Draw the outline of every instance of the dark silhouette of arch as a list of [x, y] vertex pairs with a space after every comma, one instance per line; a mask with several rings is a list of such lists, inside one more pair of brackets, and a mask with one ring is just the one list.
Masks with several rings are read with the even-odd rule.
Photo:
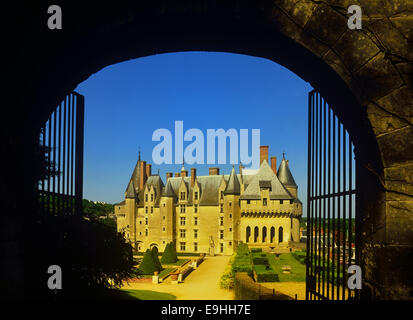
[[279, 227], [278, 236], [278, 243], [284, 242], [283, 241], [283, 227]]
[[262, 242], [265, 243], [267, 239], [267, 228], [264, 226], [262, 229]]
[[254, 241], [255, 243], [258, 242], [259, 230], [260, 229], [256, 226], [254, 229]]
[[270, 242], [273, 243], [275, 239], [275, 228], [273, 227], [271, 227], [270, 232]]
[[247, 225], [246, 232], [246, 242], [249, 243], [249, 241], [251, 234], [251, 228], [248, 226]]

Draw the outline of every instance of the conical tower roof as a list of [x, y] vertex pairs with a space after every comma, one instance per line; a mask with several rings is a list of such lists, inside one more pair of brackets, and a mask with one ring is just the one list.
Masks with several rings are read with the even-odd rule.
[[162, 196], [165, 197], [176, 197], [176, 196], [173, 190], [172, 185], [170, 181], [169, 179], [164, 189]]
[[135, 188], [134, 183], [131, 179], [128, 185], [126, 192], [125, 198], [135, 198], [136, 196]]
[[283, 154], [283, 158], [277, 173], [277, 176], [279, 180], [283, 185], [291, 187], [297, 187], [297, 185], [295, 181], [289, 168], [288, 162], [287, 161], [284, 157], [284, 155]]
[[228, 183], [224, 192], [224, 194], [239, 195], [240, 193], [240, 184], [236, 173], [234, 167], [233, 167], [229, 178]]

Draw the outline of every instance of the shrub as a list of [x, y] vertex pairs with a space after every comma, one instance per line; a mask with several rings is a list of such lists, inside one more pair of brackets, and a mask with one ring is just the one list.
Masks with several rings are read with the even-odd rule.
[[255, 253], [262, 252], [262, 248], [252, 248], [251, 251], [253, 253]]
[[304, 251], [296, 251], [291, 253], [294, 258], [302, 264], [306, 264], [306, 252]]
[[156, 246], [154, 246], [151, 251], [152, 252], [153, 260], [155, 264], [155, 265], [160, 271], [163, 270], [163, 269], [158, 257], [158, 250]]
[[174, 242], [171, 242], [166, 245], [166, 246], [160, 261], [163, 264], [169, 264], [174, 263], [178, 260], [174, 244], [172, 243]]
[[256, 265], [255, 264], [254, 269], [256, 276], [257, 282], [279, 282], [278, 274], [276, 274], [270, 267], [269, 269], [269, 265]]
[[268, 265], [269, 263], [267, 258], [259, 257], [255, 258], [253, 258], [253, 264], [256, 265]]
[[249, 246], [245, 243], [240, 243], [237, 248], [237, 254], [240, 255], [248, 255], [250, 253], [248, 247]]
[[147, 275], [151, 275], [156, 271], [160, 272], [159, 266], [157, 266], [153, 258], [153, 255], [151, 250], [149, 249], [147, 249], [140, 265], [138, 270], [139, 274]]

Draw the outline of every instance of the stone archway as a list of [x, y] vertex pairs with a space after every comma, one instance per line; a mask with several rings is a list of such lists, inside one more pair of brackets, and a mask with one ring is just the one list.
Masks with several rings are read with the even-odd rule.
[[[17, 52], [9, 62], [6, 77], [15, 82], [15, 89], [7, 92], [14, 101], [13, 107], [6, 109], [4, 116], [9, 119], [20, 119], [17, 127], [12, 120], [5, 123], [2, 139], [6, 142], [1, 153], [9, 155], [2, 170], [4, 197], [10, 200], [1, 207], [8, 236], [2, 240], [5, 248], [18, 248], [23, 253], [23, 214], [35, 205], [35, 161], [21, 161], [21, 159], [35, 159], [37, 151], [36, 137], [40, 125], [64, 96], [92, 74], [109, 65], [129, 59], [164, 52], [203, 50], [242, 53], [270, 59], [288, 68], [307, 81], [322, 94], [331, 105], [354, 139], [358, 161], [357, 178], [359, 182], [360, 198], [357, 204], [363, 216], [358, 216], [361, 262], [364, 273], [363, 296], [373, 298], [410, 297], [413, 285], [407, 276], [412, 267], [409, 258], [413, 250], [412, 226], [413, 134], [412, 54], [409, 34], [412, 18], [412, 6], [406, 1], [395, 2], [358, 0], [364, 11], [363, 30], [353, 31], [347, 29], [346, 1], [257, 1], [250, 2], [202, 2], [184, 1], [158, 4], [109, 2], [96, 7], [91, 4], [83, 4], [81, 9], [74, 3], [67, 3], [64, 10], [65, 24], [61, 33], [52, 32], [43, 26], [46, 8], [29, 5], [22, 10], [19, 42], [14, 44]], [[11, 288], [21, 281], [15, 270], [22, 270], [12, 264], [9, 268]], [[24, 204], [14, 190], [22, 190], [19, 181], [26, 181], [24, 192], [28, 197]], [[18, 261], [18, 254], [9, 261]]]

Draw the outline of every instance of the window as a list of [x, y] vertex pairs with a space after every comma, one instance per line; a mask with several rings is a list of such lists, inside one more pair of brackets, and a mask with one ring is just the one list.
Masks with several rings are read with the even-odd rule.
[[229, 218], [232, 218], [232, 214], [229, 214]]
[[263, 198], [263, 206], [267, 206], [267, 198]]
[[141, 225], [142, 223], [142, 221], [138, 221], [140, 222]]
[[164, 233], [166, 230], [166, 228], [164, 226], [163, 229]]
[[220, 230], [220, 239], [224, 239], [224, 230]]
[[151, 207], [151, 213], [153, 213], [153, 207]]
[[183, 226], [186, 224], [186, 218], [184, 217], [180, 217], [180, 225]]
[[194, 251], [197, 252], [198, 250], [198, 243], [194, 243]]
[[229, 245], [230, 246], [232, 246], [232, 242], [230, 240]]
[[220, 217], [220, 226], [224, 226], [224, 217]]
[[195, 217], [194, 220], [194, 225], [198, 225], [198, 217]]
[[180, 211], [181, 213], [185, 213], [186, 206], [184, 205], [180, 205]]
[[197, 239], [198, 237], [198, 231], [196, 228], [194, 231], [194, 238]]
[[224, 198], [224, 191], [221, 191], [220, 194], [220, 199], [223, 200]]
[[180, 229], [180, 236], [181, 238], [185, 238], [186, 236], [186, 230], [184, 229]]
[[293, 204], [293, 200], [290, 200], [290, 204]]
[[198, 192], [195, 192], [194, 195], [194, 200], [198, 200]]
[[145, 207], [145, 213], [148, 213], [148, 207]]
[[185, 192], [181, 192], [181, 200], [185, 200]]
[[165, 207], [165, 203], [163, 203], [163, 207]]
[[145, 202], [149, 201], [148, 200], [148, 194], [145, 194]]
[[142, 234], [142, 232], [139, 232], [140, 237]]
[[223, 205], [224, 204], [220, 204], [220, 213], [223, 213], [224, 212], [223, 208], [224, 210]]
[[148, 218], [146, 216], [145, 221], [145, 225], [148, 225]]
[[247, 200], [247, 204], [250, 204], [252, 202], [249, 200]]
[[229, 207], [231, 207], [232, 206], [232, 202], [229, 202]]
[[148, 236], [148, 229], [145, 229], [145, 236]]
[[180, 242], [180, 250], [182, 251], [186, 251], [186, 243], [184, 242]]
[[155, 195], [151, 194], [151, 202], [155, 201], [154, 200], [154, 196]]
[[229, 232], [232, 232], [232, 228], [229, 228]]
[[198, 213], [198, 205], [194, 205], [194, 213]]
[[280, 200], [280, 204], [283, 204], [283, 200]]
[[224, 249], [224, 244], [222, 243], [220, 243], [220, 252], [223, 253]]
[[163, 216], [163, 220], [167, 219], [165, 218], [167, 217]]

